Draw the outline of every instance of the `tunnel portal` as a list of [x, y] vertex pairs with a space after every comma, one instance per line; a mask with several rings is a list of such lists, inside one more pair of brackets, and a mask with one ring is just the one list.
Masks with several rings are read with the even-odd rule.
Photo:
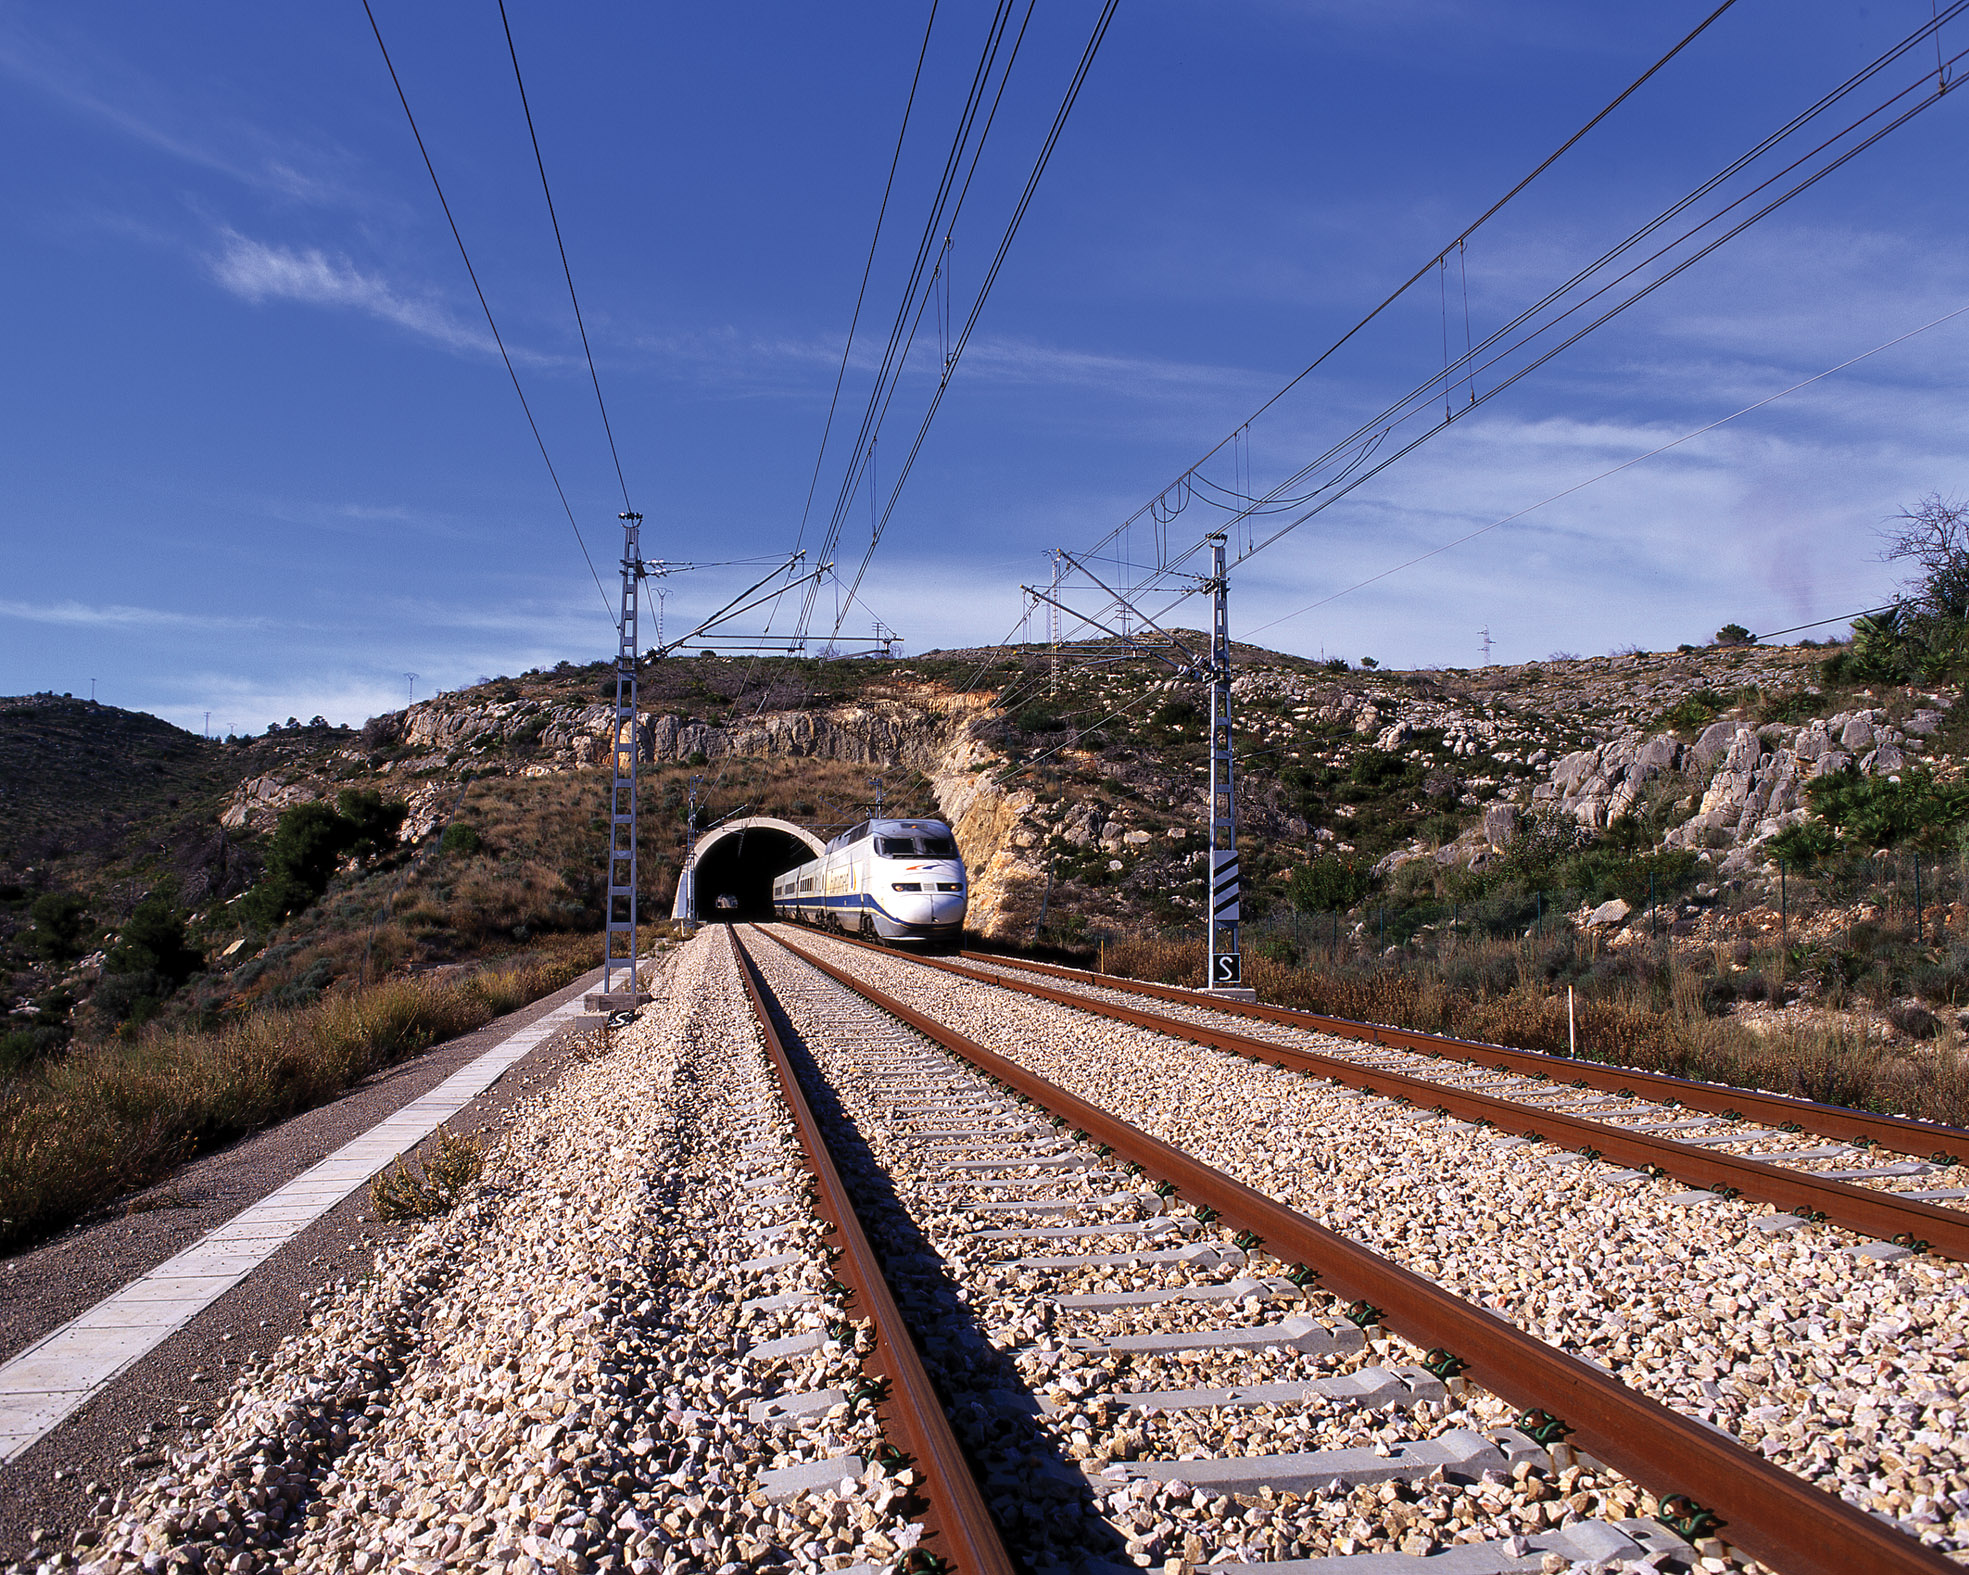
[[[777, 876], [819, 855], [824, 849], [818, 839], [790, 823], [754, 816], [711, 833], [701, 841], [687, 873], [690, 904], [694, 912], [678, 912], [676, 916], [706, 922], [763, 921], [772, 917], [772, 883]], [[684, 889], [680, 887], [678, 908], [684, 908]], [[720, 899], [731, 899], [728, 905], [720, 906]]]

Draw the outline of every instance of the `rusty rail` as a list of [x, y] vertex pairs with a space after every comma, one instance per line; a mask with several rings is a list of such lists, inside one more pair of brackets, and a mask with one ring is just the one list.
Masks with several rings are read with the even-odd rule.
[[859, 1220], [774, 1023], [756, 967], [732, 928], [728, 928], [734, 957], [817, 1186], [816, 1206], [840, 1249], [833, 1270], [873, 1322], [874, 1348], [864, 1365], [887, 1382], [887, 1394], [875, 1404], [886, 1428], [919, 1468], [928, 1509], [923, 1518], [925, 1533], [919, 1549], [962, 1575], [1012, 1575], [1014, 1567], [962, 1451], [950, 1429], [941, 1397], [930, 1379]]
[[1969, 1156], [1969, 1131], [1944, 1124], [1883, 1114], [1602, 1063], [1379, 1025], [1265, 1004], [1230, 1001], [1199, 990], [1121, 977], [997, 954], [965, 951], [963, 957], [1123, 992], [1158, 998], [1311, 1031], [1566, 1082], [1579, 1082], [1609, 1092], [1628, 1090], [1717, 1115], [1732, 1112], [1779, 1127], [1791, 1122], [1805, 1132], [1873, 1145], [1937, 1162], [1956, 1163]]
[[1761, 1458], [1720, 1432], [1694, 1421], [1400, 1266], [1026, 1070], [777, 935], [774, 942], [833, 980], [1087, 1134], [1229, 1227], [1249, 1232], [1275, 1257], [1313, 1270], [1324, 1289], [1422, 1349], [1460, 1360], [1471, 1379], [1524, 1411], [1557, 1418], [1587, 1451], [1666, 1499], [1687, 1498], [1691, 1514], [1707, 1510], [1734, 1546], [1787, 1575], [1944, 1575], [1961, 1567], [1901, 1532]]
[[1425, 1078], [1292, 1047], [928, 957], [909, 958], [923, 966], [1281, 1067], [1305, 1072], [1434, 1111], [1685, 1182], [1691, 1186], [1765, 1202], [1799, 1215], [1959, 1261], [1969, 1261], [1969, 1214], [1751, 1158], [1719, 1153], [1698, 1145], [1474, 1091]]

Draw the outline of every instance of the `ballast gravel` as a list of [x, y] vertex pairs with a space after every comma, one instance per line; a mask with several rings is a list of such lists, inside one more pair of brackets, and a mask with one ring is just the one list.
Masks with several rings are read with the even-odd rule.
[[[1473, 1065], [1392, 1045], [1376, 1045], [1259, 1018], [1227, 1014], [1197, 1003], [1142, 995], [1076, 979], [1047, 976], [1037, 982], [1109, 1004], [1148, 1009], [1178, 1020], [1232, 1031], [1262, 1041], [1315, 1052], [1373, 1070], [1399, 1073], [1606, 1123], [1655, 1131], [1723, 1153], [1766, 1161], [1875, 1190], [1913, 1195], [1947, 1209], [1969, 1205], [1969, 1163], [1944, 1151], [1949, 1140], [1938, 1130], [1931, 1158], [1872, 1151], [1847, 1143], [1771, 1129], [1718, 1114], [1587, 1087], [1578, 1088], [1477, 1062]], [[965, 966], [1002, 978], [1035, 982], [1030, 971], [968, 958]]]
[[1725, 1430], [1766, 1457], [1951, 1554], [1969, 1554], [1969, 1440], [1963, 1428], [1969, 1365], [1969, 1266], [1918, 1255], [1885, 1262], [1847, 1252], [1863, 1239], [1827, 1226], [1782, 1234], [1755, 1228], [1770, 1209], [1639, 1177], [1616, 1182], [1608, 1165], [1563, 1158], [1556, 1148], [1461, 1128], [1412, 1107], [934, 970], [797, 930], [787, 937], [995, 1051], [1584, 1359], [1684, 1413]]
[[[1315, 1307], [1290, 1283], [1252, 1275], [1245, 1254], [1193, 1221], [1160, 1214], [1161, 1201], [924, 1040], [773, 946], [753, 953], [806, 1059], [817, 1112], [903, 1308], [927, 1334], [923, 1350], [1017, 1563], [1041, 1571], [1083, 1568], [1085, 1561], [1183, 1574], [1209, 1566], [1359, 1555], [1497, 1551], [1522, 1570], [1681, 1568], [1698, 1557], [1667, 1533], [1646, 1560], [1591, 1560], [1549, 1550], [1553, 1533], [1624, 1541], [1604, 1525], [1654, 1514], [1657, 1502], [1613, 1473], [1555, 1461], [1508, 1427], [1514, 1414], [1494, 1397], [1411, 1370], [1418, 1388], [1400, 1410], [1317, 1393], [1287, 1403], [1199, 1405], [1147, 1392], [1333, 1380], [1415, 1357]], [[1350, 1449], [1390, 1460], [1420, 1439], [1480, 1445], [1493, 1463], [1469, 1473], [1422, 1469], [1399, 1480], [1211, 1490], [1184, 1480], [1228, 1459]], [[1082, 1237], [1037, 1238], [1036, 1228], [1084, 1229]], [[1163, 1335], [1167, 1349], [1128, 1349], [1130, 1340]], [[1088, 1297], [1132, 1296], [1125, 1306], [1075, 1304]], [[1731, 1568], [1713, 1544], [1702, 1568]], [[1286, 1329], [1308, 1336], [1306, 1350], [1292, 1348]], [[1039, 1207], [1005, 1208], [1014, 1195]]]
[[[380, 1249], [372, 1272], [323, 1297], [306, 1333], [283, 1344], [216, 1401], [211, 1427], [101, 1524], [37, 1567], [105, 1571], [499, 1571], [508, 1572], [818, 1571], [889, 1565], [922, 1535], [909, 1513], [914, 1477], [884, 1470], [874, 1416], [845, 1401], [774, 1419], [769, 1404], [852, 1385], [864, 1336], [827, 1292], [829, 1274], [802, 1164], [727, 950], [708, 936], [675, 953], [641, 1019], [521, 1111], [465, 1202]], [[801, 1491], [775, 1490], [773, 1472], [803, 1465], [811, 1478]], [[792, 1336], [787, 1356], [749, 1356], [761, 1343]]]

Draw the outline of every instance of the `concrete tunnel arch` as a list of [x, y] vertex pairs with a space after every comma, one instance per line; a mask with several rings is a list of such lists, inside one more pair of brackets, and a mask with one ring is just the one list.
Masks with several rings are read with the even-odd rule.
[[[810, 831], [775, 817], [753, 816], [727, 822], [701, 838], [680, 872], [671, 918], [687, 922], [770, 918], [773, 878], [825, 852], [825, 843]], [[714, 905], [721, 894], [736, 897], [738, 908], [721, 910]]]

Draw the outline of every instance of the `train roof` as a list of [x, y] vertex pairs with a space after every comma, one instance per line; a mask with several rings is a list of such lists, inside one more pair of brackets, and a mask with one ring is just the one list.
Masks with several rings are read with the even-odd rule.
[[933, 834], [955, 838], [946, 822], [931, 818], [896, 819], [873, 819], [859, 823], [831, 839], [826, 845], [829, 852], [859, 841], [872, 835]]

